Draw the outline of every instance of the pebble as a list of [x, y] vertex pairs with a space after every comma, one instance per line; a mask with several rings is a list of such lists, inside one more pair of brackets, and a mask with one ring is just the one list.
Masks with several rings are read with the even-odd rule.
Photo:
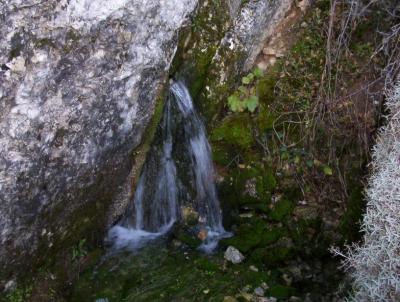
[[225, 252], [224, 254], [224, 258], [228, 261], [232, 262], [234, 264], [238, 264], [242, 262], [245, 258], [240, 252], [239, 250], [232, 246], [229, 246]]
[[263, 297], [259, 297], [257, 300], [257, 302], [277, 302], [277, 298], [273, 297], [267, 297], [269, 298]]
[[255, 288], [254, 292], [256, 295], [261, 297], [265, 295], [265, 292], [263, 288], [262, 287], [258, 287], [256, 288]]

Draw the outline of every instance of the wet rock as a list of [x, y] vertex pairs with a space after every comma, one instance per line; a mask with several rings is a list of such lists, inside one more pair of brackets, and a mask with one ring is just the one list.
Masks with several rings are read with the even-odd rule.
[[244, 292], [243, 293], [242, 291], [241, 296], [245, 301], [252, 301], [254, 300], [254, 296], [251, 294]]
[[257, 194], [256, 186], [257, 182], [256, 178], [250, 178], [252, 179], [248, 179], [245, 184], [245, 189], [244, 194], [248, 194], [251, 197], [256, 198], [258, 197]]
[[183, 222], [189, 226], [193, 226], [197, 224], [199, 219], [199, 215], [192, 207], [186, 206], [181, 208], [181, 211]]
[[293, 280], [294, 279], [287, 274], [283, 274], [282, 278], [283, 278], [287, 285], [290, 286], [292, 284]]
[[15, 280], [11, 280], [7, 282], [4, 287], [4, 292], [9, 292], [17, 288], [17, 282]]
[[265, 292], [263, 288], [262, 287], [258, 287], [256, 288], [255, 288], [254, 292], [256, 295], [261, 297], [265, 295]]
[[232, 246], [229, 246], [225, 252], [224, 257], [226, 260], [231, 262], [234, 264], [238, 264], [244, 261], [245, 257], [241, 254], [239, 250], [238, 250]]
[[259, 297], [257, 300], [257, 302], [276, 302], [278, 301], [277, 298], [273, 297], [267, 297], [269, 298], [263, 297]]
[[207, 239], [208, 235], [208, 231], [206, 229], [202, 229], [198, 232], [197, 237], [202, 241], [203, 241]]

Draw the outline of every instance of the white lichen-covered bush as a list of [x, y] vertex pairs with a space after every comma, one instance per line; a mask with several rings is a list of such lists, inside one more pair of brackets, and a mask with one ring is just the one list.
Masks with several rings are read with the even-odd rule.
[[400, 81], [398, 81], [397, 87], [389, 93], [387, 105], [390, 111], [386, 126], [381, 130], [373, 153], [372, 172], [366, 192], [367, 208], [363, 219], [362, 228], [364, 235], [362, 245], [352, 247], [345, 256], [344, 267], [349, 270], [353, 282], [354, 290], [351, 301], [400, 301]]

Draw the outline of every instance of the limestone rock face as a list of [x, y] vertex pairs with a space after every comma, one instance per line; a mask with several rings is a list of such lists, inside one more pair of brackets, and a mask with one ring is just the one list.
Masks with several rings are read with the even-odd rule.
[[[64, 243], [71, 234], [78, 234], [86, 224], [101, 223], [109, 203], [127, 176], [132, 165], [130, 158], [133, 150], [138, 146], [153, 113], [159, 88], [163, 83], [177, 47], [178, 33], [197, 5], [197, 0], [78, 0], [62, 1], [13, 0], [0, 2], [0, 254], [1, 280], [9, 276], [10, 272], [33, 260], [46, 257], [51, 248]], [[78, 214], [81, 218], [78, 224], [73, 224]]]

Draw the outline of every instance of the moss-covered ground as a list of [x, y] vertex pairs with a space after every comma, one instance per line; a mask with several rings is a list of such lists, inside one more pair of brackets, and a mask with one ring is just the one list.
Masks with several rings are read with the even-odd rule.
[[192, 249], [172, 247], [167, 247], [160, 242], [139, 251], [137, 254], [123, 253], [106, 259], [94, 269], [80, 275], [80, 280], [68, 301], [95, 301], [102, 298], [110, 301], [223, 301], [227, 297], [233, 297], [246, 302], [253, 294], [253, 290], [264, 283], [268, 285], [267, 295], [271, 295], [285, 299], [293, 295], [296, 291], [292, 287], [282, 285], [282, 273], [277, 270], [265, 270], [260, 268], [257, 272], [257, 262], [249, 259], [240, 264], [234, 265], [223, 260], [221, 251], [211, 256], [204, 255]]

